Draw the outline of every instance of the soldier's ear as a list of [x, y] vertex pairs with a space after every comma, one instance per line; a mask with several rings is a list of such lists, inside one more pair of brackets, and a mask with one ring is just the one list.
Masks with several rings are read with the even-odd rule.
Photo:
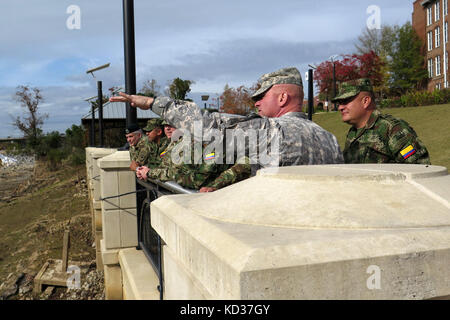
[[371, 99], [370, 95], [365, 95], [362, 100], [363, 107], [364, 109], [368, 109], [371, 106], [372, 102], [372, 97]]
[[279, 101], [282, 106], [283, 106], [288, 102], [288, 98], [289, 96], [287, 92], [283, 91], [284, 92], [280, 93], [279, 97]]

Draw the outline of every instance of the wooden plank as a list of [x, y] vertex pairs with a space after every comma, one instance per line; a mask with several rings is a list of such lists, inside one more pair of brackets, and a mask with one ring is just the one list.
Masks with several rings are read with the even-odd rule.
[[35, 294], [40, 294], [42, 290], [42, 277], [49, 265], [49, 261], [47, 261], [40, 270], [36, 276], [34, 280], [34, 290], [33, 290]]
[[67, 270], [68, 263], [69, 245], [69, 231], [65, 231], [64, 234], [63, 244], [63, 248], [62, 263], [61, 272], [66, 272]]

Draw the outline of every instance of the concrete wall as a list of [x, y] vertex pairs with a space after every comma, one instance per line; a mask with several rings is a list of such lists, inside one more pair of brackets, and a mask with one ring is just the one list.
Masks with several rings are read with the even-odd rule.
[[[432, 299], [450, 296], [450, 177], [444, 167], [409, 165], [334, 165], [269, 169], [259, 171], [257, 176], [213, 193], [163, 196], [151, 204], [152, 226], [163, 239], [162, 264], [164, 276], [164, 299], [200, 300], [205, 299]], [[103, 238], [100, 243], [105, 275], [106, 299], [159, 299], [158, 277], [142, 251], [136, 250], [137, 240], [136, 201], [134, 194], [102, 202]], [[129, 152], [116, 152], [97, 161], [101, 174], [101, 198], [134, 191], [134, 172], [129, 171]]]

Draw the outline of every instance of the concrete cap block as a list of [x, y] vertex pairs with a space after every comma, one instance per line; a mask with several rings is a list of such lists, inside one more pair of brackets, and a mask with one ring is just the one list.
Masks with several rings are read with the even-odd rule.
[[128, 151], [117, 151], [114, 153], [109, 155], [102, 158], [98, 160], [97, 161], [98, 166], [102, 169], [109, 170], [114, 169], [129, 168], [130, 162], [130, 155]]

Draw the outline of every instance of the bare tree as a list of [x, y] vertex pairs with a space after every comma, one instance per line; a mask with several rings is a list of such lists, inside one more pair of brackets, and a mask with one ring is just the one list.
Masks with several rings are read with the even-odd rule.
[[151, 79], [153, 80], [146, 80], [144, 83], [140, 93], [146, 96], [153, 97], [154, 97], [158, 96], [160, 87], [155, 79]]
[[356, 48], [359, 54], [366, 54], [372, 51], [376, 54], [380, 56], [382, 49], [381, 45], [382, 41], [382, 34], [381, 30], [377, 29], [370, 29], [366, 27], [362, 33], [358, 38], [359, 43], [355, 45]]
[[42, 133], [42, 127], [45, 119], [48, 118], [48, 114], [38, 115], [38, 109], [39, 103], [43, 101], [43, 96], [38, 88], [31, 88], [28, 86], [18, 86], [14, 98], [17, 102], [21, 103], [21, 106], [26, 109], [25, 117], [18, 116], [12, 119], [15, 121], [11, 124], [18, 128], [24, 135], [24, 137], [28, 139], [32, 146], [36, 146], [38, 138]]

